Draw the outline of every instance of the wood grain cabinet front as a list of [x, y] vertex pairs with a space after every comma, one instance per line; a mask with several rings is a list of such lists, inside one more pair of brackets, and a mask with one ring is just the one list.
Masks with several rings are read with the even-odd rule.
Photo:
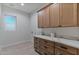
[[38, 12], [38, 27], [41, 28], [43, 27], [43, 11], [39, 11], [41, 12]]
[[55, 48], [57, 48], [61, 50], [70, 54], [71, 55], [77, 55], [77, 48], [74, 48], [63, 44], [57, 43], [55, 43]]
[[49, 21], [49, 7], [47, 7], [42, 10], [38, 12], [38, 27], [41, 28], [48, 28], [50, 26]]
[[45, 52], [42, 54], [47, 54], [48, 55], [52, 54], [53, 56], [54, 52], [54, 42], [48, 41], [50, 40], [41, 39], [39, 45], [40, 43], [40, 51], [41, 51]]
[[79, 16], [78, 18], [79, 14], [79, 3], [58, 3], [56, 4], [52, 4], [44, 8], [38, 12], [38, 27], [47, 28], [60, 27], [74, 27], [79, 26]]
[[[35, 51], [36, 51], [43, 55], [52, 55], [50, 54], [54, 55], [54, 42], [44, 39], [38, 38], [36, 39], [34, 39], [34, 43]], [[39, 39], [39, 40], [38, 41], [38, 39]]]
[[49, 6], [50, 8], [50, 25], [51, 29], [53, 27], [58, 27], [60, 25], [59, 22], [59, 4], [53, 4]]
[[77, 55], [79, 55], [79, 48], [77, 48]]
[[71, 55], [65, 51], [61, 50], [62, 49], [55, 48], [55, 55]]
[[77, 4], [73, 3], [63, 3], [61, 4], [60, 5], [60, 25], [63, 27], [71, 27], [74, 26], [72, 27], [77, 26]]
[[34, 40], [34, 47], [35, 51], [43, 55], [79, 55], [79, 49], [77, 48], [72, 47], [61, 43], [55, 42], [48, 40], [40, 38], [35, 37]]
[[34, 38], [34, 48], [38, 53], [39, 51], [39, 39], [35, 37]]

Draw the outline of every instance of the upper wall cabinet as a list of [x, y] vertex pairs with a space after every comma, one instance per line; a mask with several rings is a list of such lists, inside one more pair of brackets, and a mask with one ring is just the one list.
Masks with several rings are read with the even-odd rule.
[[43, 12], [43, 27], [46, 28], [50, 27], [49, 20], [49, 7], [48, 7], [44, 9]]
[[58, 27], [59, 25], [59, 4], [54, 4], [50, 5], [50, 27]]
[[60, 4], [60, 25], [64, 27], [68, 26], [66, 27], [73, 26], [77, 26], [77, 18], [76, 20], [77, 16], [76, 13], [77, 15], [77, 7], [76, 9], [77, 5], [76, 4], [68, 3], [63, 3], [65, 4]]
[[[79, 4], [71, 3], [62, 3], [64, 4], [60, 3], [62, 4], [52, 4], [44, 8], [40, 11], [38, 13], [38, 23], [39, 27], [46, 28], [59, 27], [71, 27], [78, 26], [79, 24]], [[40, 16], [40, 12], [41, 14], [42, 16]], [[41, 13], [41, 12], [42, 12], [43, 13]]]
[[39, 12], [38, 13], [38, 27], [47, 28], [50, 26], [49, 23], [49, 7], [47, 7], [45, 8]]
[[38, 26], [39, 28], [43, 27], [43, 20], [42, 22], [43, 18], [43, 11], [39, 11], [41, 12], [38, 12]]

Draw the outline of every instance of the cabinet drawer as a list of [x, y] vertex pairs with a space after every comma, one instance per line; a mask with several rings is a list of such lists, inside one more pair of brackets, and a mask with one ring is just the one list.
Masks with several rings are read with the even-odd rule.
[[54, 47], [54, 42], [52, 41], [47, 41], [49, 42], [45, 44], [49, 46], [51, 47]]
[[39, 46], [41, 54], [48, 55], [53, 55], [54, 53], [54, 43], [48, 40], [41, 39], [40, 42], [40, 46]]
[[67, 52], [57, 48], [55, 48], [55, 55], [72, 55], [68, 53]]
[[54, 48], [55, 47], [51, 47], [49, 46], [47, 50], [48, 54], [54, 54], [55, 53]]
[[77, 53], [79, 56], [79, 49], [77, 49]]
[[55, 46], [56, 47], [63, 50], [68, 52], [72, 54], [77, 54], [77, 49], [66, 45], [58, 43], [56, 43]]
[[41, 53], [41, 54], [46, 55], [54, 55], [54, 49], [52, 48], [53, 49], [47, 48], [48, 49], [42, 48], [39, 50]]
[[54, 46], [54, 42], [52, 41], [47, 40], [43, 39], [42, 39], [39, 41], [41, 45], [52, 46]]
[[46, 54], [46, 50], [42, 48], [39, 49], [40, 54], [45, 55]]

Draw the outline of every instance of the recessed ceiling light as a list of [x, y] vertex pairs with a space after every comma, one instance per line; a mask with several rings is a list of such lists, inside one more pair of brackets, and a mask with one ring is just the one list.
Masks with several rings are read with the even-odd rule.
[[21, 3], [21, 6], [24, 6], [24, 3]]

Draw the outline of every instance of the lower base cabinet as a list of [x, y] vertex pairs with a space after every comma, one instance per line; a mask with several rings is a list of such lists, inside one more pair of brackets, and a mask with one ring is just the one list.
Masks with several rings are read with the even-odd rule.
[[59, 53], [63, 55], [63, 54], [66, 55], [77, 55], [77, 48], [72, 48], [74, 47], [69, 46], [59, 43], [55, 42], [55, 50], [56, 54], [55, 52], [56, 55], [58, 50], [59, 52]]
[[70, 55], [70, 54], [60, 49], [56, 48], [55, 49], [55, 55]]
[[34, 41], [34, 45], [35, 51], [39, 52], [39, 38], [36, 38], [35, 36]]
[[[41, 39], [41, 38], [34, 38], [34, 48], [36, 52], [38, 52], [39, 54], [41, 54], [41, 55], [54, 55], [54, 42], [45, 39]], [[38, 40], [38, 39], [40, 39]], [[36, 42], [38, 42], [36, 43]], [[36, 41], [37, 40], [37, 41]]]
[[38, 48], [40, 48], [40, 52], [45, 52], [43, 54], [47, 55], [54, 54], [54, 42], [48, 40], [42, 39], [40, 39], [39, 43], [40, 47]]
[[79, 49], [68, 46], [60, 43], [55, 42], [48, 40], [35, 37], [34, 40], [34, 47], [35, 51], [39, 53], [41, 55], [79, 55]]

